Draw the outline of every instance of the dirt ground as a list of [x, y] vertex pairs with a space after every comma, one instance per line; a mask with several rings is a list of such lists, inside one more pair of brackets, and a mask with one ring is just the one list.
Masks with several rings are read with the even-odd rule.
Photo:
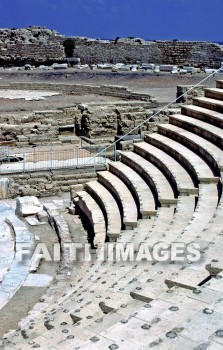
[[[176, 93], [177, 85], [192, 85], [196, 84], [208, 75], [204, 73], [193, 75], [188, 74], [184, 75], [172, 75], [169, 73], [162, 73], [158, 76], [147, 72], [121, 72], [115, 73], [108, 71], [99, 70], [93, 71], [88, 70], [80, 71], [73, 68], [63, 71], [45, 71], [37, 69], [29, 72], [25, 71], [5, 70], [0, 70], [0, 87], [11, 82], [45, 82], [74, 84], [105, 85], [119, 85], [124, 86], [134, 91], [143, 92], [155, 97], [161, 103], [167, 103], [175, 99]], [[70, 107], [79, 103], [102, 102], [109, 102], [116, 101], [119, 99], [106, 96], [98, 96], [92, 94], [84, 95], [62, 95], [48, 97], [44, 100], [36, 101], [26, 101], [23, 99], [12, 100], [0, 98], [0, 112], [43, 110], [48, 110], [58, 108]], [[210, 86], [215, 86], [216, 77], [213, 77], [210, 81]], [[208, 86], [209, 83], [208, 79], [204, 84]]]

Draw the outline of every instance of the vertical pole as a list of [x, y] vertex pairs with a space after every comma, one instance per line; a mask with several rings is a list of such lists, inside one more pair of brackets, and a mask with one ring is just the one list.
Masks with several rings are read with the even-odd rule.
[[93, 157], [94, 161], [94, 165], [93, 170], [94, 168], [94, 174], [96, 171], [96, 167], [95, 160], [95, 156]]
[[34, 170], [36, 170], [36, 155], [35, 146], [34, 149]]
[[76, 154], [77, 158], [76, 166], [78, 169], [79, 163], [79, 148], [77, 148], [77, 156]]
[[50, 170], [52, 170], [52, 142], [51, 140], [50, 147]]
[[209, 76], [208, 83], [209, 89], [211, 86], [211, 76]]
[[140, 127], [140, 140], [142, 140], [142, 124]]
[[23, 151], [23, 172], [25, 172], [25, 155]]
[[115, 141], [114, 148], [114, 161], [116, 161], [116, 143]]

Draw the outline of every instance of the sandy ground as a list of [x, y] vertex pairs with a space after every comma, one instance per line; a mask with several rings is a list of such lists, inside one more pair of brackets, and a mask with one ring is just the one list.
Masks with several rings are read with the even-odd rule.
[[[163, 104], [172, 101], [176, 96], [177, 85], [192, 85], [196, 84], [208, 75], [204, 73], [193, 75], [172, 75], [169, 73], [162, 73], [158, 76], [151, 73], [143, 72], [128, 72], [116, 73], [100, 70], [94, 71], [86, 70], [81, 72], [72, 68], [65, 71], [42, 71], [38, 69], [30, 72], [24, 71], [10, 71], [4, 70], [0, 71], [0, 87], [11, 82], [40, 82], [78, 84], [88, 84], [93, 86], [98, 85], [119, 85], [124, 86], [132, 90], [149, 94], [154, 97]], [[98, 96], [89, 94], [87, 95], [63, 95], [47, 97], [45, 100], [33, 101], [26, 101], [23, 99], [9, 100], [0, 98], [0, 112], [21, 111], [44, 110], [59, 108], [70, 107], [80, 103], [88, 103], [97, 101], [100, 102], [108, 102], [117, 101], [117, 98], [105, 96]], [[222, 78], [222, 74], [212, 78], [210, 82], [208, 80], [203, 84], [214, 87], [216, 78]]]
[[50, 91], [38, 91], [10, 90], [0, 90], [0, 98], [13, 100], [18, 99], [23, 99], [27, 101], [37, 100], [41, 100], [46, 98], [45, 97], [60, 95], [61, 94], [56, 92]]

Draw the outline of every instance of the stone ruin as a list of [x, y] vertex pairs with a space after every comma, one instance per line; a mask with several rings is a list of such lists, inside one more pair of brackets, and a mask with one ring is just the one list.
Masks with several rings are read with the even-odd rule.
[[[223, 51], [222, 46], [215, 43], [205, 42], [195, 42], [172, 40], [174, 41], [149, 41], [139, 38], [117, 38], [111, 41], [77, 37], [66, 38], [55, 31], [40, 27], [29, 27], [20, 29], [0, 29], [0, 64], [7, 65], [18, 65], [30, 63], [35, 65], [46, 64], [51, 64], [54, 62], [66, 62], [67, 58], [65, 52], [64, 41], [68, 39], [73, 40], [74, 45], [73, 54], [73, 58], [79, 58], [82, 64], [118, 63], [122, 62], [128, 64], [151, 62], [158, 64], [165, 64], [182, 65], [207, 66], [213, 68], [218, 68], [223, 59]], [[68, 57], [72, 63], [72, 57]]]
[[[162, 350], [209, 349], [222, 350], [223, 322], [222, 304], [223, 298], [222, 273], [223, 269], [222, 250], [223, 239], [222, 232], [223, 207], [222, 203], [223, 125], [223, 81], [218, 79], [216, 88], [205, 88], [203, 97], [193, 97], [191, 104], [181, 106], [180, 113], [169, 115], [169, 123], [157, 124], [157, 132], [146, 133], [143, 140], [134, 144], [131, 151], [118, 150], [118, 160], [109, 162], [106, 170], [97, 171], [97, 177], [85, 183], [72, 186], [70, 199], [38, 199], [34, 197], [21, 197], [17, 199], [16, 210], [8, 200], [0, 201], [0, 242], [1, 246], [0, 275], [1, 339], [1, 347], [5, 349], [121, 349], [145, 350], [151, 348]], [[22, 263], [17, 260], [21, 253], [23, 243], [30, 253]], [[18, 310], [10, 319], [11, 303], [16, 304]]]

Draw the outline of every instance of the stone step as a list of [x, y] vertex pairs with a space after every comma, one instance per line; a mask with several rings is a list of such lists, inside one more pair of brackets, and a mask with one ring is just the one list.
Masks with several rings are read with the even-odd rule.
[[[210, 166], [214, 174], [218, 176], [221, 171], [223, 167], [223, 151], [218, 147], [212, 143], [201, 137], [193, 133], [194, 129], [192, 129], [192, 132], [188, 131], [186, 127], [186, 122], [182, 121], [180, 116], [179, 123], [177, 118], [172, 122], [179, 124], [183, 124], [183, 128], [177, 126], [172, 124], [164, 125], [164, 129], [168, 131], [168, 137], [179, 142], [181, 144], [187, 147], [193, 151], [198, 155], [204, 159]], [[189, 124], [189, 130], [191, 125]]]
[[219, 198], [218, 197], [218, 187], [213, 183], [201, 183], [199, 186], [199, 192], [198, 203], [192, 218], [188, 224], [185, 228], [179, 235], [177, 239], [181, 242], [187, 243], [191, 242], [197, 238], [202, 238], [206, 236], [206, 229], [207, 225], [211, 222], [216, 213]]
[[109, 170], [115, 175], [121, 179], [132, 192], [133, 195], [139, 208], [139, 212], [142, 218], [148, 218], [152, 215], [156, 215], [155, 200], [152, 192], [150, 188], [147, 184], [138, 173], [137, 173], [131, 168], [125, 164], [121, 162], [110, 162], [109, 165]]
[[134, 152], [147, 159], [151, 162], [156, 166], [160, 168], [163, 173], [165, 173], [166, 177], [174, 184], [176, 189], [175, 191], [179, 193], [194, 194], [198, 194], [198, 189], [195, 188], [192, 179], [185, 169], [174, 159], [161, 150], [154, 146], [145, 142], [141, 142], [134, 145]]
[[[118, 238], [117, 242], [124, 243], [144, 241], [145, 240], [147, 236], [147, 232], [154, 226], [154, 222], [156, 222], [156, 219], [158, 215], [160, 208], [156, 211], [157, 215], [156, 216], [154, 215], [149, 218], [145, 219], [139, 219], [138, 224], [138, 226], [133, 230], [122, 230], [121, 233], [120, 237]], [[170, 209], [167, 207], [163, 207], [161, 208], [166, 208]]]
[[[5, 218], [9, 215], [13, 213], [13, 209], [6, 203], [2, 201], [0, 203], [0, 279], [1, 283], [4, 277], [7, 273], [14, 258], [15, 250], [14, 252], [15, 243], [14, 238], [11, 232], [9, 225], [5, 222]], [[0, 309], [1, 307], [1, 300], [0, 302]]]
[[[5, 208], [8, 210], [2, 210], [1, 217], [5, 216], [5, 221], [11, 228], [14, 234], [15, 239], [14, 252], [8, 252], [11, 264], [3, 278], [0, 287], [0, 307], [2, 308], [22, 285], [28, 276], [31, 263], [32, 254], [34, 247], [34, 239], [33, 235], [29, 232], [24, 222], [17, 218], [14, 213], [14, 210]], [[26, 252], [24, 252], [24, 247], [25, 245]]]
[[202, 138], [208, 140], [207, 144], [211, 145], [211, 143], [217, 146], [217, 148], [223, 149], [223, 136], [222, 129], [219, 128], [215, 126], [209, 124], [203, 121], [197, 120], [193, 118], [187, 116], [179, 115], [169, 116], [170, 124], [171, 124], [175, 125], [192, 132], [197, 136], [199, 141]]
[[169, 182], [162, 172], [155, 166], [153, 164], [137, 154], [133, 152], [124, 152], [120, 151], [118, 152], [121, 156], [121, 161], [136, 171], [148, 182], [157, 198], [160, 204], [167, 205], [173, 205], [177, 203], [177, 199], [175, 198], [173, 190]]
[[197, 181], [201, 182], [205, 182], [207, 183], [212, 182], [217, 183], [220, 179], [215, 177], [212, 171], [206, 162], [195, 153], [189, 149], [177, 142], [173, 140], [168, 137], [169, 133], [168, 125], [160, 125], [158, 128], [159, 134], [147, 134], [145, 137], [145, 141], [161, 149], [173, 157], [183, 165], [194, 177]]
[[129, 229], [133, 228], [137, 226], [137, 222], [138, 216], [137, 207], [133, 197], [131, 193], [125, 184], [115, 175], [108, 171], [97, 172], [99, 182], [107, 188], [113, 195], [116, 199], [118, 204], [121, 211], [122, 221], [124, 228]]
[[195, 97], [197, 98], [193, 98], [193, 104], [197, 106], [198, 106], [212, 110], [222, 113], [223, 111], [223, 101], [220, 101], [218, 100], [205, 97]]
[[95, 247], [98, 247], [104, 243], [106, 239], [106, 228], [104, 216], [99, 206], [96, 202], [92, 197], [91, 195], [84, 191], [81, 191], [77, 192], [78, 197], [78, 201], [77, 204], [79, 208], [88, 218], [92, 226], [94, 233], [94, 238], [93, 242]]
[[218, 88], [206, 88], [204, 89], [205, 95], [205, 97], [219, 100], [223, 100], [223, 93], [222, 89]]
[[121, 229], [121, 217], [119, 209], [117, 204], [114, 198], [108, 190], [101, 184], [97, 181], [93, 181], [86, 183], [85, 188], [88, 193], [95, 199], [103, 212], [106, 219], [107, 236], [110, 238], [110, 241], [115, 240], [119, 237]]
[[[187, 226], [193, 217], [195, 208], [195, 195], [190, 195], [188, 196], [178, 196], [178, 202], [176, 208], [172, 217], [167, 215], [169, 213], [162, 213], [165, 214], [158, 219], [160, 220], [155, 221], [153, 229], [147, 234], [148, 238], [147, 240], [152, 246], [158, 242], [161, 241], [169, 244], [175, 240]], [[202, 197], [198, 200], [209, 200]], [[158, 212], [162, 209], [161, 207]]]
[[223, 89], [223, 80], [217, 80], [216, 83], [216, 87], [220, 89]]
[[186, 115], [186, 116], [190, 117], [209, 123], [218, 127], [223, 128], [223, 117], [222, 113], [217, 112], [209, 109], [193, 105], [182, 105], [181, 107], [181, 111], [182, 115]]

